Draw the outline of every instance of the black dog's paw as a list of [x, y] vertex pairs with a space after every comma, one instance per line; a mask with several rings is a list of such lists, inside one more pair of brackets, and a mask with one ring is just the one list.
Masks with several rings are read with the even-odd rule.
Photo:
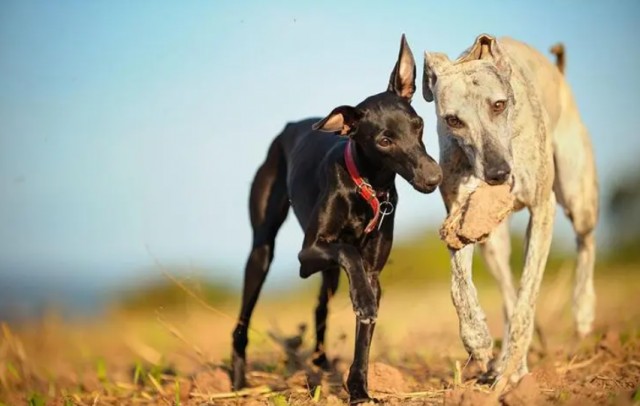
[[361, 404], [370, 402], [375, 403], [380, 403], [377, 399], [370, 397], [367, 388], [367, 372], [368, 371], [354, 368], [353, 364], [350, 370], [345, 387], [345, 388], [349, 394], [349, 404]]
[[377, 404], [381, 403], [380, 400], [367, 396], [365, 397], [351, 398], [349, 399], [349, 403], [350, 405], [363, 404]]
[[333, 368], [329, 360], [324, 352], [316, 354], [315, 354], [312, 359], [312, 363], [317, 367], [318, 367], [324, 371], [329, 371]]
[[381, 402], [377, 399], [370, 397], [367, 390], [366, 391], [366, 386], [357, 385], [359, 386], [355, 388], [348, 389], [349, 395], [350, 393], [349, 400], [349, 405], [362, 404], [379, 403]]
[[245, 373], [246, 366], [246, 362], [243, 358], [239, 356], [234, 353], [232, 359], [232, 366], [230, 375], [232, 382], [233, 390], [237, 391], [246, 387], [247, 387], [247, 383]]

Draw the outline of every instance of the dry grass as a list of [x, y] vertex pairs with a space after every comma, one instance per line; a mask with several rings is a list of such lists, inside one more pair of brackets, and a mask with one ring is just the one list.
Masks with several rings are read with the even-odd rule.
[[[230, 350], [230, 339], [237, 303], [214, 309], [196, 298], [179, 311], [157, 309], [151, 314], [114, 312], [107, 317], [79, 322], [65, 322], [53, 315], [29, 324], [9, 326], [3, 323], [0, 333], [0, 403], [7, 405], [99, 405], [152, 404], [181, 405], [226, 404], [232, 405], [343, 404], [347, 397], [340, 381], [353, 352], [354, 319], [344, 287], [331, 305], [327, 343], [328, 355], [335, 359], [335, 372], [323, 376], [299, 371], [286, 361], [285, 351], [266, 333], [272, 329], [294, 333], [300, 321], [311, 325], [315, 296], [274, 298], [265, 297], [256, 308], [249, 348], [251, 389], [236, 393], [231, 392], [225, 370]], [[569, 306], [571, 275], [566, 270], [544, 285], [538, 309], [538, 320], [547, 342], [546, 352], [537, 340], [529, 356], [538, 397], [523, 404], [630, 404], [640, 382], [640, 297], [637, 290], [640, 274], [623, 277], [601, 275], [597, 281], [598, 307], [596, 330], [592, 337], [579, 341], [573, 335]], [[376, 397], [389, 404], [479, 404], [490, 397], [489, 388], [475, 384], [476, 367], [468, 362], [457, 333], [457, 321], [446, 284], [436, 284], [413, 290], [391, 286], [385, 291], [372, 351], [372, 360], [393, 367], [399, 372], [395, 378], [375, 378], [370, 389]], [[480, 287], [480, 295], [495, 338], [502, 335], [500, 300], [495, 286]], [[522, 385], [511, 396], [502, 398], [503, 403], [514, 405], [528, 389]], [[312, 333], [308, 330], [301, 357], [308, 353], [312, 344]]]

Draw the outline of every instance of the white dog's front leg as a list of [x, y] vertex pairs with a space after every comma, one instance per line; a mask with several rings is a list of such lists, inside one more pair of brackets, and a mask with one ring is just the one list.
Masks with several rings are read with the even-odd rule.
[[513, 281], [509, 260], [510, 260], [511, 246], [509, 228], [509, 220], [507, 219], [492, 231], [489, 237], [484, 243], [480, 244], [481, 251], [487, 265], [488, 269], [498, 283], [503, 300], [503, 307], [504, 327], [501, 356], [505, 353], [509, 336], [509, 324], [515, 305], [517, 296]]
[[488, 363], [492, 356], [492, 350], [493, 342], [486, 321], [486, 317], [478, 301], [477, 292], [472, 279], [472, 264], [474, 245], [468, 245], [459, 250], [451, 250], [452, 286], [452, 299], [459, 318], [460, 333], [464, 346], [468, 353], [486, 369]]
[[528, 372], [526, 359], [533, 333], [536, 301], [550, 249], [555, 209], [555, 196], [552, 192], [548, 200], [531, 209], [531, 216], [527, 232], [526, 243], [525, 264], [521, 281], [521, 286], [509, 327], [509, 337], [507, 348], [493, 372], [498, 378], [508, 377], [513, 381], [517, 380]]

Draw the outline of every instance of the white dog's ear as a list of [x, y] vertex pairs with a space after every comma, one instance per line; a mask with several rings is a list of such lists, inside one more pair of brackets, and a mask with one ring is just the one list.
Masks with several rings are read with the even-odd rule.
[[347, 135], [355, 129], [359, 121], [364, 115], [362, 111], [355, 107], [344, 105], [335, 108], [329, 115], [317, 123], [313, 124], [312, 129], [314, 130], [328, 132], [335, 132], [341, 135]]
[[416, 77], [416, 69], [414, 57], [404, 34], [401, 37], [400, 51], [399, 52], [398, 59], [390, 76], [388, 87], [388, 91], [394, 92], [399, 96], [411, 101], [416, 89], [415, 81]]
[[442, 53], [433, 53], [425, 52], [424, 57], [423, 82], [423, 87], [422, 85], [424, 99], [428, 102], [432, 102], [434, 98], [433, 90], [436, 82], [438, 74], [442, 71], [443, 67], [451, 63], [446, 54]]
[[498, 41], [493, 36], [486, 34], [481, 34], [476, 39], [472, 47], [465, 52], [455, 63], [466, 62], [472, 60], [488, 60], [492, 61], [500, 73], [506, 77], [511, 76], [511, 66]]

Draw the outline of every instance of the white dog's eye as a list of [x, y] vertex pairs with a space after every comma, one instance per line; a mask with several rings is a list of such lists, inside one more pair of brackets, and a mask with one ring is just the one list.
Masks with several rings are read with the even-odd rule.
[[505, 109], [507, 104], [507, 101], [505, 100], [498, 100], [492, 104], [492, 111], [496, 114], [502, 113]]
[[453, 128], [460, 128], [464, 127], [464, 122], [454, 115], [450, 115], [445, 117], [445, 122], [446, 120], [447, 125]]

